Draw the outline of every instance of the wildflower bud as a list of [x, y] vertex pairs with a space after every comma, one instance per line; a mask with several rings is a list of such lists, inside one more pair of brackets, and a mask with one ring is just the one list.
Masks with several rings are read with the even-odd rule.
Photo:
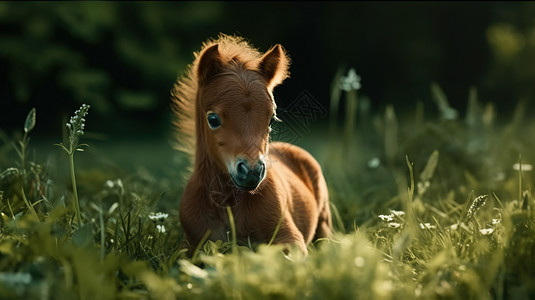
[[488, 195], [481, 195], [474, 199], [474, 200], [469, 209], [467, 213], [467, 217], [465, 218], [469, 218], [475, 214], [481, 207], [485, 205], [487, 198], [488, 200]]
[[31, 131], [34, 127], [36, 122], [36, 112], [35, 108], [32, 108], [28, 114], [24, 125], [24, 132], [27, 133]]

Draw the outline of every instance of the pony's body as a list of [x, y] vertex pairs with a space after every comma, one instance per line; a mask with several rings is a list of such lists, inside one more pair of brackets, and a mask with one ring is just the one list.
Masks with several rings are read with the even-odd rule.
[[273, 239], [274, 243], [296, 245], [306, 254], [306, 245], [316, 238], [329, 236], [331, 232], [331, 218], [326, 184], [318, 163], [308, 152], [296, 146], [279, 142], [269, 143], [270, 122], [276, 119], [272, 89], [287, 77], [288, 59], [279, 44], [262, 56], [241, 39], [222, 35], [218, 40], [206, 43], [198, 54], [187, 75], [175, 87], [173, 95], [175, 99], [175, 110], [178, 115], [177, 128], [186, 142], [179, 145], [186, 151], [194, 149], [194, 170], [186, 186], [180, 205], [180, 218], [190, 247], [196, 247], [206, 235], [212, 240], [228, 240], [230, 233], [230, 225], [227, 207], [231, 207], [238, 243], [266, 243]]

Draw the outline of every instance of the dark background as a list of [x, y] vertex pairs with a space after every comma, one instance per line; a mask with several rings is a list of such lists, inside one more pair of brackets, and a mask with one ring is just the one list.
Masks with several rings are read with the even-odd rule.
[[243, 35], [263, 52], [276, 43], [281, 43], [292, 57], [291, 78], [274, 91], [279, 107], [284, 107], [305, 90], [325, 107], [329, 108], [330, 86], [338, 67], [354, 67], [363, 80], [359, 94], [369, 97], [373, 111], [382, 112], [386, 104], [393, 103], [397, 110], [411, 110], [419, 100], [432, 115], [437, 110], [431, 99], [430, 84], [436, 82], [443, 88], [452, 106], [462, 113], [466, 106], [469, 88], [475, 85], [483, 102], [494, 102], [498, 111], [510, 111], [520, 99], [531, 101], [535, 74], [535, 3], [523, 2], [204, 2], [0, 2], [0, 128], [7, 134], [21, 130], [27, 112], [33, 107], [37, 107], [37, 124], [34, 135], [58, 137], [68, 117], [84, 102], [92, 105], [86, 126], [89, 131], [109, 137], [169, 136], [170, 129], [169, 92], [177, 78], [193, 60], [193, 54], [207, 38], [217, 36], [219, 32]]

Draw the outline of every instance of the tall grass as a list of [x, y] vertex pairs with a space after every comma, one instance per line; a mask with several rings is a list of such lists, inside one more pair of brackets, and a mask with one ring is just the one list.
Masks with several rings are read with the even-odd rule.
[[[499, 124], [492, 105], [480, 103], [475, 90], [470, 91], [467, 112], [464, 120], [449, 106], [446, 95], [436, 84], [431, 90], [437, 111], [426, 117], [420, 104], [408, 114], [399, 113], [392, 104], [375, 116], [355, 105], [344, 119], [344, 131], [330, 131], [331, 143], [318, 143], [318, 134], [304, 141], [321, 161], [329, 187], [337, 231], [332, 238], [309, 245], [310, 255], [303, 257], [298, 251], [287, 257], [278, 245], [262, 245], [257, 249], [237, 245], [232, 231], [225, 241], [205, 241], [190, 260], [179, 247], [183, 239], [177, 211], [181, 190], [180, 177], [173, 178], [142, 172], [133, 173], [113, 172], [97, 165], [91, 170], [69, 168], [78, 177], [70, 183], [81, 188], [72, 192], [54, 176], [56, 165], [33, 161], [25, 156], [24, 164], [0, 156], [0, 299], [465, 299], [526, 299], [534, 297], [535, 259], [535, 220], [533, 215], [532, 184], [534, 122], [524, 117], [524, 104], [519, 104], [512, 117], [502, 116], [503, 124]], [[69, 200], [73, 193], [79, 195], [80, 209], [73, 213]], [[357, 103], [356, 93], [345, 100]]]

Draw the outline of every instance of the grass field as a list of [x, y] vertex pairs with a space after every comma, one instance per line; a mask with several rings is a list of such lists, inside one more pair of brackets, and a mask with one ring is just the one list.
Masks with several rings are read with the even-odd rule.
[[[397, 115], [392, 105], [376, 116], [356, 106], [356, 95], [348, 96], [350, 112], [342, 117], [337, 130], [314, 121], [296, 142], [311, 152], [321, 163], [329, 186], [336, 232], [332, 239], [320, 241], [309, 246], [310, 254], [305, 258], [294, 252], [286, 257], [278, 246], [262, 246], [255, 251], [228, 241], [209, 241], [189, 260], [179, 248], [182, 238], [177, 209], [187, 172], [184, 158], [169, 149], [166, 141], [143, 143], [91, 142], [91, 109], [86, 117], [87, 134], [64, 132], [64, 150], [52, 144], [62, 142], [60, 131], [56, 142], [33, 145], [32, 129], [40, 124], [30, 117], [21, 121], [21, 134], [13, 137], [3, 134], [0, 151], [0, 299], [445, 299], [526, 299], [535, 297], [535, 224], [532, 195], [535, 123], [526, 112], [525, 103], [519, 103], [512, 114], [502, 115], [478, 99], [474, 90], [468, 97], [466, 115], [455, 114], [438, 86], [431, 89], [438, 112], [425, 114], [422, 104], [416, 104], [403, 115]], [[78, 139], [70, 149], [73, 133]]]

